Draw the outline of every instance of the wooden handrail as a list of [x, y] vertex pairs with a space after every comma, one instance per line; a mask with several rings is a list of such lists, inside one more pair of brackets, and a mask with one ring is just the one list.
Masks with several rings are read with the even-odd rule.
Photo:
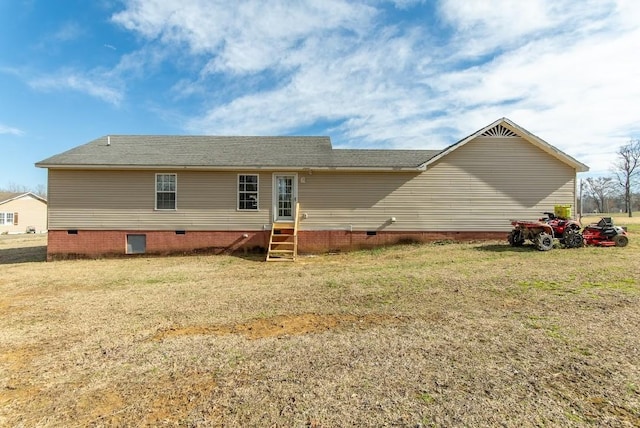
[[294, 234], [298, 235], [297, 234], [298, 228], [300, 215], [299, 210], [300, 205], [299, 202], [296, 202], [295, 209], [295, 215], [294, 230]]

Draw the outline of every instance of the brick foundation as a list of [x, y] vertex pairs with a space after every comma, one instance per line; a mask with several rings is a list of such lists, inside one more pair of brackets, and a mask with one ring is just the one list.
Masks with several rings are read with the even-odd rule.
[[455, 241], [486, 240], [491, 240], [495, 239], [506, 240], [507, 232], [382, 232], [378, 232], [374, 235], [363, 231], [352, 232], [348, 231], [333, 230], [329, 231], [299, 231], [298, 246], [300, 253], [317, 253], [372, 248], [388, 245], [407, 243], [423, 243], [448, 240]]
[[78, 230], [76, 234], [69, 234], [67, 230], [62, 231], [50, 230], [48, 236], [47, 259], [58, 259], [86, 257], [90, 258], [126, 255], [127, 241], [127, 235], [146, 235], [146, 249], [145, 254], [161, 254], [194, 253], [200, 252], [207, 253], [217, 253], [256, 250], [261, 250], [267, 247], [270, 231], [187, 231], [183, 234], [179, 234], [174, 231], [102, 231]]
[[[242, 251], [259, 251], [264, 252], [268, 245], [270, 231], [186, 231], [183, 235], [172, 231], [101, 231], [79, 230], [75, 234], [65, 230], [50, 230], [48, 234], [47, 260], [87, 257], [89, 258], [122, 256], [126, 255], [127, 235], [146, 235], [146, 254], [211, 253], [230, 253]], [[299, 253], [319, 253], [333, 251], [344, 251], [404, 243], [429, 242], [448, 240], [458, 241], [506, 239], [506, 232], [383, 232], [369, 233], [362, 231], [353, 232], [338, 230], [326, 231], [300, 231], [298, 239]]]

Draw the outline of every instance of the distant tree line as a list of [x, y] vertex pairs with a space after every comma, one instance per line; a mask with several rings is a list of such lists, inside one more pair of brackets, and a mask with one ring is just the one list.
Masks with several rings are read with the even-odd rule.
[[45, 198], [47, 197], [47, 186], [43, 184], [40, 184], [34, 187], [30, 187], [13, 183], [9, 183], [6, 187], [0, 187], [0, 192], [23, 193], [30, 192], [38, 196]]
[[640, 211], [640, 195], [638, 187], [640, 183], [640, 140], [632, 140], [618, 149], [616, 159], [612, 165], [612, 176], [591, 177], [581, 181], [581, 212], [586, 213], [597, 212], [602, 213], [625, 212], [631, 218], [634, 211]]

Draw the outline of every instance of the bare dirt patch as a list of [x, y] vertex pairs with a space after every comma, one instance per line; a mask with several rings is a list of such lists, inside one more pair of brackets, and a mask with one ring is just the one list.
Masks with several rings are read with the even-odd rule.
[[346, 328], [350, 327], [365, 328], [376, 325], [382, 325], [401, 322], [403, 317], [393, 316], [382, 314], [371, 314], [360, 316], [345, 314], [301, 314], [297, 315], [283, 315], [252, 320], [248, 322], [231, 325], [196, 326], [178, 327], [171, 328], [158, 332], [152, 339], [161, 340], [173, 337], [191, 335], [220, 335], [237, 334], [252, 340], [270, 337], [277, 337], [310, 334], [340, 328]]
[[[110, 387], [93, 391], [81, 397], [74, 410], [86, 424], [96, 423], [110, 425], [124, 425], [128, 424], [127, 408], [131, 407], [133, 399], [141, 406], [143, 410], [139, 424], [143, 426], [179, 425], [202, 400], [209, 398], [209, 394], [215, 387], [215, 380], [209, 378], [207, 374], [195, 371], [189, 372], [168, 374], [163, 373], [149, 381], [140, 383], [135, 380], [117, 385], [118, 389]], [[135, 395], [131, 395], [135, 390]]]

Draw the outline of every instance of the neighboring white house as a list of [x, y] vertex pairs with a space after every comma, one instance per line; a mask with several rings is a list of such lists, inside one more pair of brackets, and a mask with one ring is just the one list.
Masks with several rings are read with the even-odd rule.
[[47, 231], [47, 200], [30, 192], [23, 193], [5, 192], [0, 192], [0, 234], [12, 233], [28, 233], [26, 232], [41, 233]]

